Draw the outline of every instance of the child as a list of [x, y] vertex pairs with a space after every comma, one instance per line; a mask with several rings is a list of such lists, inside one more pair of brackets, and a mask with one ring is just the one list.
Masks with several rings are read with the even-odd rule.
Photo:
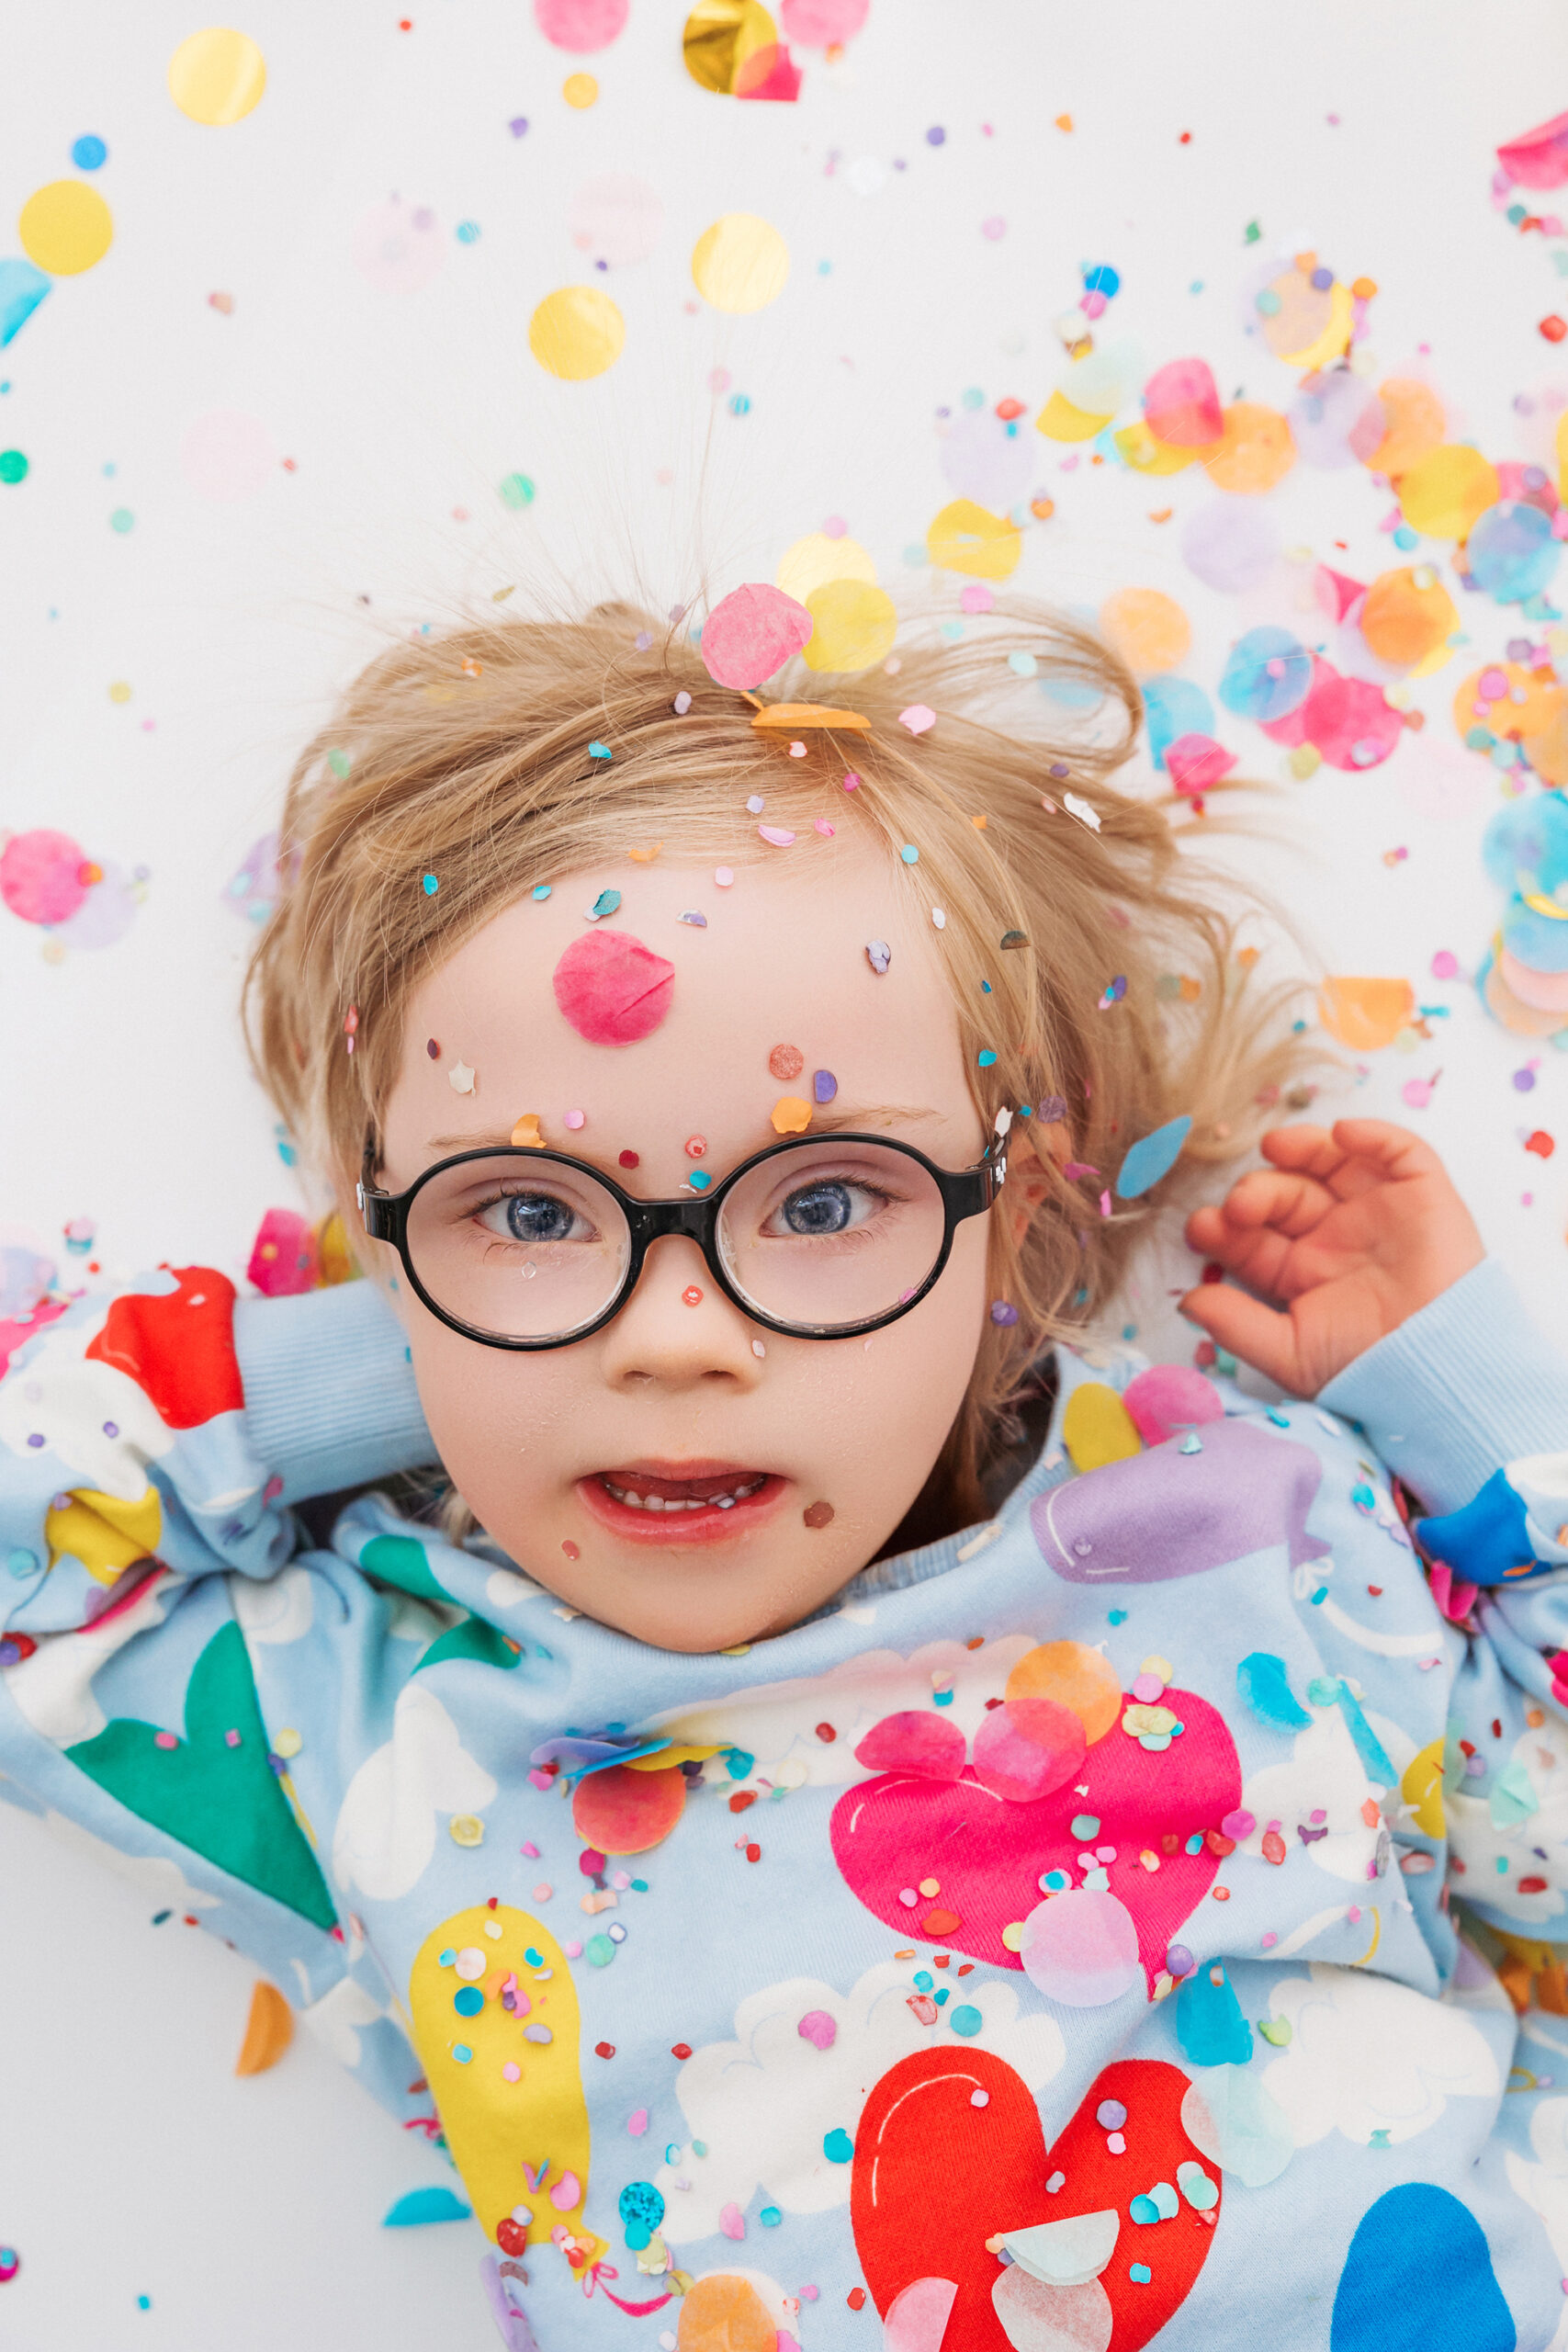
[[[707, 2352], [1106, 2352], [1248, 2346], [1483, 2352], [1568, 2343], [1568, 2148], [1563, 1974], [1548, 1943], [1568, 1884], [1564, 1469], [1568, 1376], [1531, 1330], [1431, 1151], [1379, 1122], [1274, 1129], [1258, 1169], [1189, 1223], [1193, 1248], [1247, 1285], [1200, 1284], [1184, 1311], [1287, 1394], [1267, 1409], [1226, 1382], [1084, 1345], [1169, 1170], [1234, 1156], [1297, 1066], [1279, 1006], [1243, 984], [1215, 882], [1185, 865], [1162, 813], [1113, 789], [1137, 714], [1132, 684], [1090, 639], [1034, 625], [854, 680], [827, 709], [716, 687], [688, 643], [617, 607], [576, 623], [496, 625], [403, 646], [367, 671], [295, 773], [279, 858], [287, 887], [250, 975], [254, 1051], [268, 1087], [355, 1229], [367, 1281], [288, 1301], [243, 1300], [210, 1269], [162, 1269], [116, 1298], [37, 1305], [0, 1390], [6, 1546], [0, 1768], [18, 1793], [136, 1854], [169, 1854], [310, 2018], [351, 2030], [366, 2084], [448, 2149], [489, 2240], [484, 2287], [508, 2346]], [[1046, 741], [1030, 668], [1121, 710], [1110, 740]], [[452, 1484], [437, 1522], [365, 1487], [438, 1460]]]

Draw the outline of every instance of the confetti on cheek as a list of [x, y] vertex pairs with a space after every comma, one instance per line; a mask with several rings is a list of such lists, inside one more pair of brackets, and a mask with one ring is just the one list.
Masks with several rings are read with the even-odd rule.
[[833, 1506], [828, 1501], [819, 1499], [808, 1506], [803, 1512], [803, 1521], [807, 1528], [817, 1531], [825, 1528], [833, 1521], [835, 1514]]
[[561, 1548], [563, 1555], [569, 1559], [574, 1561], [581, 1557], [580, 1547], [569, 1538], [562, 1541]]
[[572, 1027], [589, 1043], [615, 1046], [627, 1045], [652, 1035], [671, 1011], [675, 967], [635, 938], [622, 933], [595, 933], [576, 940], [559, 959], [552, 978], [557, 1006]]
[[459, 1059], [449, 1071], [449, 1082], [454, 1091], [461, 1094], [473, 1094], [477, 1086], [477, 1072]]

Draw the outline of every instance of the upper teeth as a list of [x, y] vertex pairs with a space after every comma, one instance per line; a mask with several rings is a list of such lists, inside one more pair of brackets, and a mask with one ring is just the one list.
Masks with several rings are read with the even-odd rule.
[[682, 1511], [695, 1510], [713, 1506], [727, 1509], [758, 1490], [765, 1481], [764, 1476], [740, 1482], [732, 1489], [705, 1498], [668, 1498], [619, 1488], [606, 1476], [601, 1481], [612, 1497], [624, 1504], [653, 1511]]

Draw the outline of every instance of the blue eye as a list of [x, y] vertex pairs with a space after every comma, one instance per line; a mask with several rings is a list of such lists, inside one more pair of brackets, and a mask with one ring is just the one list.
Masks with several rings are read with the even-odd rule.
[[564, 1241], [571, 1236], [575, 1221], [573, 1211], [567, 1203], [545, 1193], [518, 1193], [508, 1196], [504, 1204], [505, 1226], [510, 1238], [531, 1244]]
[[853, 1220], [854, 1204], [851, 1186], [841, 1182], [820, 1182], [803, 1188], [788, 1195], [781, 1206], [780, 1215], [790, 1231], [797, 1236], [812, 1238], [836, 1234], [848, 1228]]

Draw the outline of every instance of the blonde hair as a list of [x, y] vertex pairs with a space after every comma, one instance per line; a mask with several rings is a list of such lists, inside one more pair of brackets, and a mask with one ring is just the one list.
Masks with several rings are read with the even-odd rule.
[[[254, 953], [244, 984], [247, 1034], [255, 1069], [311, 1162], [345, 1204], [402, 1055], [405, 1004], [417, 983], [491, 918], [535, 886], [660, 842], [665, 858], [750, 864], [782, 854], [760, 844], [744, 801], [761, 792], [772, 821], [796, 833], [792, 860], [834, 855], [813, 819], [879, 840], [927, 925], [936, 910], [972, 1091], [988, 1133], [999, 1107], [1066, 1105], [1049, 1138], [1021, 1117], [1010, 1141], [1043, 1196], [1021, 1236], [1005, 1208], [991, 1220], [992, 1292], [1018, 1311], [1015, 1324], [988, 1322], [962, 1412], [932, 1476], [952, 1513], [976, 1515], [985, 1465], [1005, 1439], [1009, 1407], [1046, 1340], [1083, 1335], [1118, 1287], [1150, 1211], [1205, 1165], [1243, 1152], [1303, 1059], [1283, 990], [1251, 983], [1235, 945], [1236, 883], [1184, 854], [1163, 806], [1113, 787], [1143, 715], [1133, 676], [1089, 631], [1020, 604], [953, 645], [934, 637], [886, 667], [833, 682], [798, 666], [768, 682], [769, 701], [828, 696], [870, 720], [870, 733], [802, 729], [805, 756], [790, 756], [789, 737], [755, 729], [749, 700], [713, 683], [688, 635], [623, 604], [573, 619], [487, 619], [396, 645], [366, 668], [293, 769], [280, 831], [280, 900]], [[1102, 1201], [1130, 1145], [1182, 1113], [1194, 1121], [1179, 1172], [1134, 1204]], [[1095, 725], [1073, 730], [1064, 706], [1098, 705]], [[936, 721], [918, 735], [898, 716], [923, 702]]]

